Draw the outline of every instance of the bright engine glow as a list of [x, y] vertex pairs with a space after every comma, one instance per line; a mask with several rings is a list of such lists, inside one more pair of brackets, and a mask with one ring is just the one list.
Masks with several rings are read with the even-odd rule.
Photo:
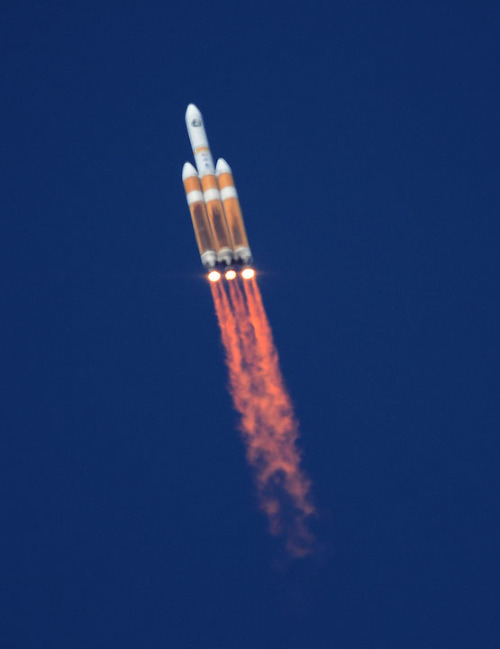
[[242, 272], [241, 274], [244, 279], [251, 279], [255, 276], [255, 272], [253, 268], [245, 268]]
[[208, 278], [210, 282], [215, 282], [219, 281], [221, 276], [219, 272], [215, 270], [213, 270], [208, 274]]
[[237, 276], [236, 271], [231, 269], [231, 270], [226, 271], [225, 276], [226, 280], [234, 280], [236, 277]]

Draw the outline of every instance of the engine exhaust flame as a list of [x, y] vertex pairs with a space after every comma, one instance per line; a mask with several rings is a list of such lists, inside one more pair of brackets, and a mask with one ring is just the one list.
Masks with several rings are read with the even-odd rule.
[[244, 279], [251, 279], [255, 277], [255, 272], [253, 268], [245, 268], [242, 272], [241, 274]]
[[217, 282], [220, 280], [221, 276], [219, 272], [215, 270], [213, 270], [209, 272], [208, 277], [209, 281], [213, 283]]
[[301, 557], [311, 553], [314, 540], [306, 521], [315, 511], [310, 495], [310, 483], [300, 466], [300, 455], [296, 445], [298, 434], [298, 427], [290, 397], [285, 387], [271, 330], [256, 281], [249, 277], [243, 284], [243, 291], [238, 282], [231, 282], [225, 287], [219, 283], [211, 286], [229, 373], [229, 385], [235, 408], [241, 415], [240, 427], [246, 446], [247, 458], [254, 471], [261, 509], [267, 514], [272, 535], [285, 535], [287, 549], [293, 556]]

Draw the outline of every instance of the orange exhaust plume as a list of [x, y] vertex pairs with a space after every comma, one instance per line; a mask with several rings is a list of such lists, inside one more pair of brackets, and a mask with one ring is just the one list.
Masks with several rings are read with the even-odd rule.
[[310, 496], [310, 483], [300, 467], [300, 455], [296, 445], [298, 427], [290, 398], [284, 384], [272, 335], [256, 280], [245, 280], [243, 293], [238, 282], [230, 282], [228, 286], [229, 297], [220, 283], [211, 286], [229, 371], [231, 393], [235, 407], [241, 415], [240, 429], [245, 440], [248, 460], [255, 472], [260, 505], [269, 518], [271, 534], [285, 534], [288, 551], [295, 556], [305, 556], [311, 552], [314, 539], [307, 526], [307, 518], [315, 512]]
[[255, 422], [252, 418], [254, 414], [248, 403], [251, 392], [251, 378], [244, 370], [243, 357], [241, 352], [235, 315], [232, 311], [226, 294], [222, 285], [218, 283], [211, 286], [216, 312], [226, 356], [226, 363], [229, 369], [230, 389], [235, 407], [242, 416], [242, 427], [250, 429], [255, 427]]

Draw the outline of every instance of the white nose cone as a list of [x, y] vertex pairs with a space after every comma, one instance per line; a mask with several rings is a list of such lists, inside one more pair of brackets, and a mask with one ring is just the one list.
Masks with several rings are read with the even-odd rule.
[[182, 180], [185, 181], [188, 177], [198, 176], [197, 172], [193, 165], [191, 163], [187, 162], [186, 162], [183, 167], [182, 172]]
[[194, 104], [189, 104], [186, 111], [186, 124], [191, 145], [194, 152], [196, 153], [196, 149], [200, 147], [208, 147], [208, 143], [204, 127], [201, 113]]
[[202, 178], [206, 175], [211, 175], [215, 174], [213, 162], [205, 130], [201, 113], [194, 104], [189, 104], [186, 111], [186, 124], [190, 141], [195, 159], [196, 164], [200, 178]]
[[187, 108], [185, 117], [188, 130], [192, 127], [197, 127], [202, 126], [203, 122], [202, 121], [202, 117], [201, 113], [197, 107], [193, 104], [189, 104]]
[[216, 169], [216, 175], [219, 175], [225, 173], [232, 173], [230, 167], [224, 159], [220, 158], [219, 158], [217, 162]]

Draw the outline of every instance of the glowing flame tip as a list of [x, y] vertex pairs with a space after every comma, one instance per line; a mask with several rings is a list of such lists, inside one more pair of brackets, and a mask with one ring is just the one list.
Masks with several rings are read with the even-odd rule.
[[209, 271], [208, 278], [210, 282], [215, 282], [219, 281], [221, 276], [219, 272], [215, 270]]
[[241, 274], [244, 279], [252, 279], [255, 275], [255, 270], [252, 268], [245, 268], [242, 272]]

